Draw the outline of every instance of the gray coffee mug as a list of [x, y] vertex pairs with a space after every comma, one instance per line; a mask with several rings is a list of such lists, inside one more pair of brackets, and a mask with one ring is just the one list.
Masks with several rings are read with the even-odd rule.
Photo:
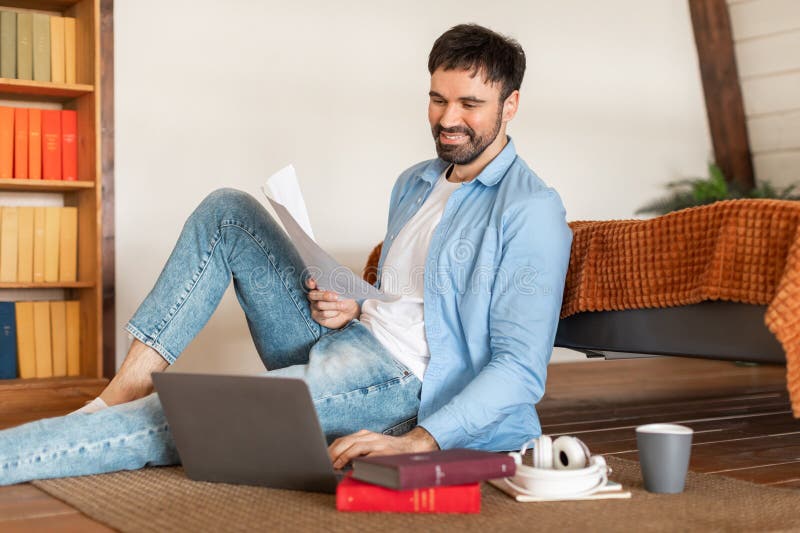
[[637, 442], [642, 473], [646, 490], [657, 493], [679, 493], [683, 491], [688, 468], [691, 449], [693, 430], [685, 426], [670, 424], [648, 424], [636, 428]]

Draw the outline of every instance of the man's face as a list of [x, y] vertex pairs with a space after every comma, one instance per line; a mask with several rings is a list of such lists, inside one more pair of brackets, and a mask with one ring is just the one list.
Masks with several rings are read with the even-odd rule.
[[438, 155], [443, 160], [460, 165], [466, 165], [475, 160], [496, 138], [501, 129], [503, 107], [500, 97], [501, 84], [486, 84], [481, 73], [474, 76], [472, 70], [444, 70], [440, 68], [432, 73], [428, 116]]

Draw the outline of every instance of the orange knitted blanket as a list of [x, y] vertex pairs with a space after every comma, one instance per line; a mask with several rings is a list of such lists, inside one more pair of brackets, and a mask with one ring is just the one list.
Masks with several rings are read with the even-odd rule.
[[[725, 201], [683, 210], [647, 220], [580, 221], [569, 223], [574, 235], [561, 312], [562, 319], [578, 312], [663, 307], [694, 304], [707, 300], [723, 300], [768, 306], [764, 322], [784, 348], [787, 362], [787, 384], [795, 418], [800, 418], [800, 202], [746, 199]], [[365, 280], [373, 282], [381, 244], [371, 252], [365, 271]]]

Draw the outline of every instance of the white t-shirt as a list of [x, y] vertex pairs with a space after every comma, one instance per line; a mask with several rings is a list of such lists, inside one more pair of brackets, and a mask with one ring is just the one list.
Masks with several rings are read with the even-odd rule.
[[450, 194], [462, 184], [447, 181], [448, 168], [438, 179], [433, 189], [419, 210], [406, 224], [398, 234], [385, 258], [381, 273], [381, 290], [398, 298], [385, 302], [369, 298], [362, 302], [360, 320], [391, 353], [400, 362], [406, 366], [422, 381], [430, 356], [424, 325], [423, 299], [424, 291], [424, 267], [432, 235], [440, 221]]

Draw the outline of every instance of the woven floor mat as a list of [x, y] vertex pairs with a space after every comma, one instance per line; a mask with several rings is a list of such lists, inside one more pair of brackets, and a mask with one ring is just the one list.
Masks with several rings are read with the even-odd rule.
[[686, 492], [678, 495], [655, 495], [645, 492], [642, 486], [638, 463], [609, 456], [606, 460], [614, 470], [611, 478], [633, 492], [631, 500], [612, 500], [540, 503], [518, 503], [489, 485], [482, 485], [482, 513], [475, 515], [442, 515], [359, 513], [340, 513], [335, 510], [335, 496], [301, 492], [200, 482], [188, 480], [180, 467], [152, 468], [138, 471], [33, 482], [37, 487], [76, 508], [93, 519], [124, 532], [233, 531], [400, 531], [480, 531], [484, 533], [503, 531], [759, 531], [800, 530], [800, 490], [775, 488], [748, 483], [716, 475], [689, 473]]

